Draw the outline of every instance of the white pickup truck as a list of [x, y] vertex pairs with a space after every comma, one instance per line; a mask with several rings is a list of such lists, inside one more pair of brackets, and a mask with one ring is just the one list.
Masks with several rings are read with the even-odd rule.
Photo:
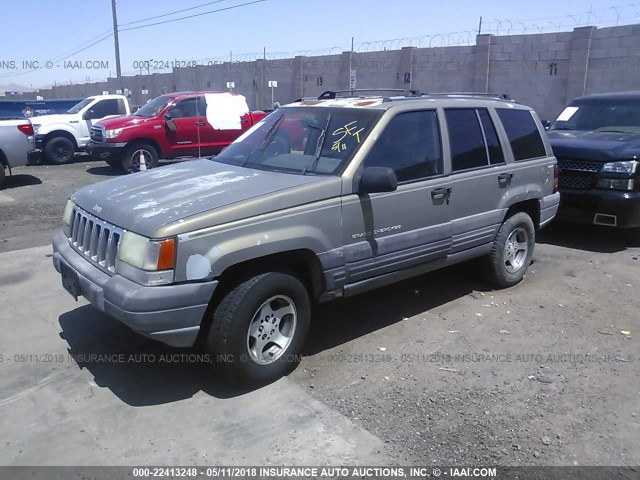
[[11, 168], [33, 163], [37, 160], [39, 152], [35, 150], [32, 125], [29, 119], [17, 118], [0, 118], [0, 189], [6, 177], [6, 169], [11, 175]]
[[43, 152], [43, 158], [50, 163], [57, 164], [63, 164], [69, 162], [73, 157], [75, 152], [84, 149], [88, 142], [92, 125], [101, 120], [111, 116], [128, 115], [132, 113], [128, 99], [123, 95], [99, 95], [86, 98], [63, 114], [57, 114], [31, 117], [35, 133], [36, 147]]

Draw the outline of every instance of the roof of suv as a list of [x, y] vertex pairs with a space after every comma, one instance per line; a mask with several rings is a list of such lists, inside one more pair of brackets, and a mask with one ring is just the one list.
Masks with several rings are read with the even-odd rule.
[[587, 95], [575, 98], [574, 100], [607, 100], [611, 99], [620, 100], [635, 100], [640, 99], [640, 90], [636, 91], [628, 91], [622, 92], [604, 93]]
[[[424, 94], [417, 90], [385, 89], [367, 89], [361, 90], [326, 91], [318, 97], [299, 99], [286, 106], [309, 106], [330, 107], [363, 108], [386, 110], [393, 106], [402, 104], [411, 107], [424, 107], [424, 102], [432, 102], [447, 106], [458, 105], [462, 102], [470, 106], [479, 105], [486, 106], [490, 104], [503, 107], [507, 104], [512, 107], [517, 105], [522, 108], [528, 108], [517, 103], [505, 94], [465, 92], [431, 93]], [[375, 95], [362, 95], [361, 92], [394, 92], [393, 96]]]

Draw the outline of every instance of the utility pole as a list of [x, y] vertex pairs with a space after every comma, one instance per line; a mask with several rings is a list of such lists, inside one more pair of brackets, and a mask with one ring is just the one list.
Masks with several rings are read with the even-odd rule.
[[111, 0], [112, 8], [113, 26], [114, 38], [115, 50], [116, 68], [116, 72], [117, 78], [121, 88], [122, 89], [121, 69], [120, 60], [119, 44], [118, 35], [118, 28], [116, 8], [116, 0]]

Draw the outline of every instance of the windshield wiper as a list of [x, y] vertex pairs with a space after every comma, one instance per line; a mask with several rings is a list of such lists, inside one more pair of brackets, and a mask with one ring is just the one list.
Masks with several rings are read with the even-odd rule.
[[305, 175], [309, 171], [315, 171], [320, 158], [321, 153], [323, 144], [326, 134], [328, 128], [332, 117], [331, 113], [329, 113], [326, 123], [319, 136], [314, 154], [314, 160], [310, 168], [306, 166], [301, 175]]
[[269, 128], [266, 133], [263, 141], [258, 149], [253, 152], [242, 162], [241, 166], [245, 166], [254, 156], [258, 152], [262, 153], [266, 148], [269, 144], [273, 137], [278, 126], [284, 118], [285, 114], [282, 114]]

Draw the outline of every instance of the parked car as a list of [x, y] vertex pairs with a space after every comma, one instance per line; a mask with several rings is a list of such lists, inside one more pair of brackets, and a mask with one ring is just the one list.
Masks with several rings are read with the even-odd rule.
[[594, 95], [576, 98], [565, 108], [552, 125], [548, 133], [553, 150], [558, 159], [561, 200], [558, 218], [563, 220], [624, 228], [640, 228], [640, 171], [638, 164], [640, 157], [640, 91]]
[[496, 97], [469, 95], [421, 95], [415, 92], [393, 97], [337, 98], [334, 91], [312, 101], [305, 100], [281, 107], [214, 158], [190, 161], [95, 184], [73, 193], [64, 211], [63, 230], [53, 238], [53, 261], [64, 286], [73, 297], [85, 296], [93, 306], [147, 336], [173, 346], [187, 347], [201, 342], [227, 378], [238, 384], [255, 385], [275, 380], [295, 366], [309, 327], [311, 302], [346, 297], [473, 258], [483, 257], [491, 284], [506, 288], [521, 281], [533, 256], [536, 231], [554, 218], [560, 197], [556, 190], [556, 161], [539, 119], [529, 107]]
[[39, 156], [39, 152], [35, 148], [33, 133], [33, 128], [30, 120], [21, 118], [10, 118], [6, 119], [0, 119], [0, 188], [4, 182], [6, 177], [6, 171], [12, 174], [11, 168], [29, 164], [36, 162]]
[[128, 170], [140, 170], [140, 158], [144, 159], [146, 169], [156, 168], [159, 158], [169, 159], [184, 156], [205, 156], [216, 154], [266, 116], [265, 112], [260, 111], [250, 112], [244, 96], [230, 94], [226, 92], [179, 92], [160, 96], [152, 100], [131, 115], [102, 121], [91, 129], [91, 141], [87, 149], [94, 157], [101, 158], [113, 167]]
[[126, 96], [122, 95], [100, 95], [86, 98], [71, 108], [64, 114], [43, 115], [35, 117], [32, 120], [35, 132], [36, 146], [43, 151], [44, 159], [50, 163], [57, 164], [68, 163], [73, 157], [75, 152], [84, 149], [89, 141], [89, 135], [92, 125], [102, 119], [112, 116], [125, 115], [131, 113], [131, 107]]
[[29, 118], [37, 116], [52, 114], [64, 113], [83, 99], [49, 99], [45, 100], [21, 99], [19, 100], [13, 99], [11, 100], [0, 100], [0, 117]]

